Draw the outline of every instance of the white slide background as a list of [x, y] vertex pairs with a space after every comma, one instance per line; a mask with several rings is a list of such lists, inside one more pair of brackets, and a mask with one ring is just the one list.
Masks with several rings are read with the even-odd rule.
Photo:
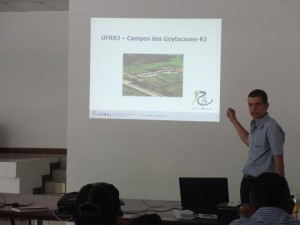
[[[220, 74], [221, 42], [221, 19], [152, 19], [130, 18], [91, 18], [91, 46], [90, 89], [90, 116], [93, 118], [106, 118], [168, 120], [207, 121], [219, 121], [220, 97]], [[123, 54], [179, 54], [183, 56], [183, 95], [179, 97], [122, 96], [123, 64]], [[202, 98], [203, 104], [195, 104], [198, 96]], [[201, 92], [205, 93], [203, 98]]]

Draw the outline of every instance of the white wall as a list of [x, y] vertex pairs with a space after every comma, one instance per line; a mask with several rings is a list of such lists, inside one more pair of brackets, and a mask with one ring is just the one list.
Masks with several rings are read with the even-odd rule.
[[[229, 178], [231, 200], [237, 200], [242, 167], [247, 156], [246, 149], [239, 140], [233, 128], [224, 115], [228, 106], [235, 107], [242, 123], [247, 127], [250, 119], [247, 111], [246, 96], [251, 89], [263, 88], [270, 94], [270, 114], [281, 123], [286, 132], [285, 158], [286, 166], [286, 174], [293, 193], [300, 192], [300, 185], [297, 181], [299, 168], [299, 124], [298, 115], [300, 110], [298, 102], [300, 74], [300, 31], [298, 26], [300, 5], [299, 0], [266, 0], [262, 1], [244, 0], [164, 0], [150, 1], [142, 0], [104, 1], [94, 0], [80, 1], [70, 0], [69, 43], [69, 77], [67, 81], [67, 64], [68, 12], [0, 13], [0, 143], [1, 147], [39, 147], [55, 148], [68, 146], [68, 190], [77, 190], [87, 182], [102, 181], [113, 182], [119, 189], [123, 198], [179, 199], [178, 176], [225, 176]], [[91, 16], [116, 17], [166, 17], [223, 18], [221, 85], [221, 123], [166, 122], [150, 121], [88, 120], [89, 79], [89, 36]], [[67, 82], [69, 88], [67, 101]], [[68, 129], [68, 145], [66, 134]]]
[[[300, 184], [298, 180], [300, 150], [299, 133], [299, 116], [300, 108], [298, 103], [300, 76], [300, 31], [299, 27], [300, 15], [300, 0], [266, 0], [262, 1], [244, 0], [191, 0], [187, 1], [175, 0], [159, 0], [155, 1], [137, 0], [110, 1], [98, 0], [80, 1], [70, 0], [69, 25], [69, 66], [68, 161], [67, 174], [68, 190], [78, 190], [84, 183], [99, 181], [111, 182], [119, 188], [123, 198], [179, 199], [178, 176], [223, 176], [229, 178], [230, 200], [239, 200], [239, 185], [242, 174], [241, 170], [247, 157], [247, 149], [239, 140], [234, 129], [225, 116], [227, 106], [236, 107], [238, 118], [248, 128], [250, 117], [247, 110], [246, 96], [252, 89], [261, 88], [268, 92], [270, 103], [270, 115], [279, 121], [286, 132], [285, 156], [286, 173], [292, 192], [300, 192]], [[89, 47], [90, 19], [92, 17], [158, 17], [223, 18], [222, 36], [221, 101], [221, 119], [220, 123], [137, 121], [88, 119], [89, 100]]]
[[17, 12], [2, 12], [0, 15], [0, 100], [1, 104], [0, 115], [0, 147], [55, 148], [67, 148], [67, 100], [68, 58], [68, 12], [27, 12], [23, 13]]
[[[297, 181], [299, 168], [299, 110], [298, 97], [300, 93], [299, 85], [300, 32], [298, 25], [300, 5], [299, 0], [266, 0], [262, 1], [244, 0], [191, 0], [187, 1], [173, 0], [148, 1], [144, 0], [108, 1], [100, 0], [76, 1], [70, 0], [69, 43], [69, 77], [67, 81], [67, 69], [68, 12], [0, 13], [0, 147], [38, 147], [55, 148], [68, 147], [68, 190], [77, 190], [86, 182], [103, 181], [112, 182], [119, 188], [122, 198], [179, 199], [178, 176], [225, 176], [229, 178], [231, 200], [237, 200], [242, 167], [247, 156], [247, 148], [243, 146], [224, 114], [229, 105], [235, 108], [243, 125], [248, 126], [250, 118], [247, 111], [246, 96], [251, 89], [263, 88], [270, 94], [270, 114], [281, 123], [286, 132], [285, 158], [286, 166], [286, 174], [293, 193], [300, 192], [300, 185]], [[91, 16], [116, 17], [170, 17], [223, 18], [221, 85], [221, 123], [168, 122], [150, 121], [88, 120], [89, 79], [89, 36]], [[69, 97], [67, 102], [67, 84]], [[68, 129], [68, 145], [66, 134]]]

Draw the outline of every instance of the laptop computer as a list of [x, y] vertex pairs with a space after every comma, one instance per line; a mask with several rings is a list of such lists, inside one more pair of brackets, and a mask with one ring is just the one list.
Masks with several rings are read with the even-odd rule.
[[227, 178], [213, 178], [191, 177], [180, 177], [179, 180], [180, 190], [181, 204], [183, 209], [187, 209], [192, 211], [198, 214], [217, 214], [217, 205], [223, 202], [229, 202], [228, 182]]

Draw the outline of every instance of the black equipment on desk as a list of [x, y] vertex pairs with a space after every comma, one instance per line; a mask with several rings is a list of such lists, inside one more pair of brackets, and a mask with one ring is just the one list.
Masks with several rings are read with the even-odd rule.
[[180, 177], [179, 180], [180, 188], [180, 192], [181, 202], [183, 209], [188, 209], [198, 214], [217, 214], [217, 205], [223, 202], [229, 202], [228, 182], [227, 178], [195, 177]]
[[218, 219], [219, 221], [230, 222], [236, 219], [240, 218], [240, 209], [241, 203], [225, 202], [218, 205], [217, 206], [218, 210], [217, 213]]
[[73, 213], [75, 209], [76, 198], [78, 193], [79, 192], [69, 192], [71, 193], [67, 193], [62, 196], [57, 203], [59, 213]]

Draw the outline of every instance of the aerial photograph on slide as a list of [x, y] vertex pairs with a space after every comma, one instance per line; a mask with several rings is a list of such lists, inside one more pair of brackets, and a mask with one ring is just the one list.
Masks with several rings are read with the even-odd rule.
[[143, 96], [166, 97], [182, 97], [183, 93], [183, 55], [179, 54], [123, 54], [123, 96]]

